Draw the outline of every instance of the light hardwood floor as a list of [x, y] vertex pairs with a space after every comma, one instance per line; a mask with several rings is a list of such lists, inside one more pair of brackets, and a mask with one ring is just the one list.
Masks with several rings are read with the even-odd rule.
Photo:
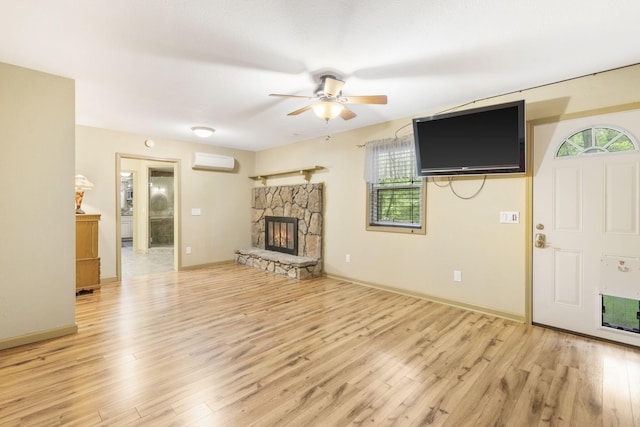
[[595, 426], [640, 426], [640, 350], [604, 343], [327, 278], [298, 282], [233, 264], [193, 271], [164, 273], [133, 278], [123, 283], [107, 284], [98, 293], [77, 297], [78, 334], [0, 352], [0, 425], [39, 425], [316, 426], [373, 425], [384, 426], [527, 426], [550, 425]]

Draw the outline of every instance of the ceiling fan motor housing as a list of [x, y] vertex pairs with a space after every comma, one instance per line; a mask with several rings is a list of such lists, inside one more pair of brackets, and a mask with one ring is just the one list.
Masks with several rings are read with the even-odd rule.
[[320, 81], [315, 91], [314, 90], [314, 95], [323, 98], [338, 98], [341, 94], [341, 90], [337, 93], [329, 95], [326, 93], [327, 83], [327, 79], [332, 79], [344, 83], [344, 82], [338, 79], [333, 75], [323, 75], [320, 77]]

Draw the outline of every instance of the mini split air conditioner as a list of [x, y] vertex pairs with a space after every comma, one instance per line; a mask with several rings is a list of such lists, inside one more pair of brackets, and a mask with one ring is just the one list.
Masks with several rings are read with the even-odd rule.
[[192, 158], [192, 169], [216, 170], [227, 171], [233, 170], [235, 166], [235, 161], [234, 157], [200, 152], [194, 152]]

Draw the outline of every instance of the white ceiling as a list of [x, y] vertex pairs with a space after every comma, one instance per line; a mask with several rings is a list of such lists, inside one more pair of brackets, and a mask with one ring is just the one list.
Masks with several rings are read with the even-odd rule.
[[[640, 62], [640, 0], [255, 0], [0, 0], [0, 61], [72, 78], [76, 80], [76, 112], [78, 124], [137, 133], [153, 138], [169, 138], [251, 150], [258, 150], [352, 129], [496, 95]], [[302, 99], [268, 97], [269, 92], [312, 96], [319, 76], [328, 70], [346, 81], [342, 95], [388, 95], [389, 105], [352, 105], [357, 117], [348, 121], [337, 119], [325, 123], [310, 111], [289, 118], [286, 114], [309, 103]], [[191, 126], [208, 126], [217, 129], [213, 136], [204, 140], [192, 135]]]

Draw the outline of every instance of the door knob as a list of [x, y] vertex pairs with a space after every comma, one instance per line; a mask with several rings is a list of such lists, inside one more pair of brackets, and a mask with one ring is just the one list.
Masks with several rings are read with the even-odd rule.
[[535, 236], [535, 247], [538, 248], [545, 248], [546, 246], [546, 235], [542, 233], [536, 233]]

